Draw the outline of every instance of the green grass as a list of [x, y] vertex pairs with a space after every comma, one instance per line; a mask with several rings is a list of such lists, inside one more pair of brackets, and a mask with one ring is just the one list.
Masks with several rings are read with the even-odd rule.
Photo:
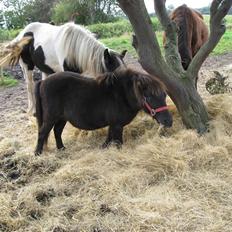
[[3, 73], [3, 78], [4, 79], [0, 78], [0, 86], [8, 87], [12, 87], [17, 85], [18, 83], [19, 82], [10, 75], [5, 73]]
[[225, 33], [221, 39], [216, 47], [211, 54], [216, 55], [218, 55], [223, 54], [227, 52], [231, 52], [232, 50], [232, 30], [229, 30], [225, 32]]
[[[128, 33], [128, 34], [120, 36], [121, 37], [115, 37], [103, 39], [101, 39], [101, 42], [105, 44], [108, 47], [118, 52], [120, 52], [125, 49], [127, 49], [130, 54], [135, 57], [137, 56], [135, 49], [132, 47], [131, 42], [132, 42], [131, 39], [132, 38], [131, 33]], [[162, 42], [162, 32], [156, 32], [158, 41], [161, 46], [161, 50], [163, 49]]]
[[[128, 34], [118, 37], [114, 37], [110, 38], [102, 39], [101, 40], [106, 46], [116, 51], [120, 52], [125, 49], [127, 49], [129, 53], [133, 55], [134, 57], [138, 57], [137, 56], [135, 49], [132, 47], [131, 42], [131, 33], [128, 33]], [[227, 30], [226, 32], [221, 39], [216, 47], [211, 54], [212, 55], [219, 55], [223, 54], [227, 52], [231, 52], [232, 50], [232, 30]], [[157, 38], [161, 48], [162, 53], [163, 51], [162, 38], [162, 32], [156, 32]]]

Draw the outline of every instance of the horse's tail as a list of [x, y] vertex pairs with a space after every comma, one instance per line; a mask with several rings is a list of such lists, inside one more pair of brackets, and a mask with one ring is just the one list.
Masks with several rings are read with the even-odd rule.
[[188, 67], [192, 59], [191, 43], [191, 39], [190, 34], [192, 33], [191, 29], [192, 25], [191, 18], [192, 14], [191, 9], [190, 9], [185, 5], [176, 8], [180, 10], [180, 13], [178, 12], [180, 14], [176, 14], [175, 18], [173, 18], [175, 22], [176, 21], [178, 28], [178, 47], [181, 58], [183, 68], [186, 70]]
[[41, 80], [37, 82], [35, 86], [35, 95], [36, 105], [35, 103], [36, 109], [35, 116], [37, 120], [38, 128], [40, 129], [43, 123], [43, 110], [41, 101], [40, 90], [41, 82], [42, 82]]
[[4, 67], [10, 65], [14, 66], [13, 65], [17, 64], [20, 57], [22, 51], [25, 45], [29, 44], [30, 42], [33, 38], [32, 36], [25, 36], [18, 40], [14, 40], [9, 44], [1, 49], [0, 58], [0, 67]]

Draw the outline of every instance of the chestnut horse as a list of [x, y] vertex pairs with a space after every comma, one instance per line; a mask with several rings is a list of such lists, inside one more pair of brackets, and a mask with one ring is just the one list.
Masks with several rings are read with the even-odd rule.
[[[175, 9], [171, 14], [170, 17], [176, 24], [178, 29], [178, 49], [181, 57], [182, 65], [185, 70], [187, 69], [192, 59], [196, 54], [201, 47], [208, 39], [208, 30], [207, 26], [204, 21], [203, 16], [198, 12], [188, 7], [184, 4]], [[164, 45], [166, 41], [164, 34]]]

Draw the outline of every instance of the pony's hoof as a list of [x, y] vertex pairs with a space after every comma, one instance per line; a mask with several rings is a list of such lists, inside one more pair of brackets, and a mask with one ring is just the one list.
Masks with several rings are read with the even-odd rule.
[[100, 148], [103, 149], [105, 149], [109, 148], [110, 143], [108, 143], [104, 142], [101, 146]]
[[34, 154], [36, 156], [40, 156], [42, 153], [42, 151], [35, 151]]
[[66, 149], [67, 148], [63, 146], [63, 147], [57, 149], [60, 151], [62, 151]]

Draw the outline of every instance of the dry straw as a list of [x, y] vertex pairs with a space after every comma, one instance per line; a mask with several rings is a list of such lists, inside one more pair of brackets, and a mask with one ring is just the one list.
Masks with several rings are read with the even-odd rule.
[[36, 125], [28, 120], [20, 106], [16, 107], [9, 106], [1, 112], [0, 127], [0, 231], [89, 231], [150, 231], [229, 232], [232, 228], [232, 105], [232, 96], [227, 94], [204, 97], [211, 118], [210, 127], [210, 132], [200, 137], [195, 131], [185, 129], [178, 114], [174, 112], [174, 127], [163, 132], [164, 136], [157, 133], [158, 126], [150, 117], [140, 113], [133, 122], [125, 128], [123, 149], [118, 150], [114, 147], [104, 150], [100, 149], [100, 144], [104, 141], [107, 131], [103, 129], [91, 132], [82, 132], [69, 125], [65, 128], [63, 136], [66, 147], [66, 151], [58, 152], [55, 148], [54, 138], [52, 134], [49, 143], [49, 150], [39, 157], [33, 155], [37, 134]]

